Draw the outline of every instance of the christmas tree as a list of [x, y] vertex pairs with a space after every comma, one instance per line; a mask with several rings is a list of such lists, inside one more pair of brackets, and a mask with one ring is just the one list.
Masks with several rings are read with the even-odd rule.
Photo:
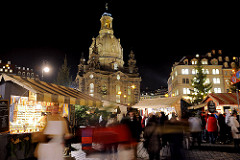
[[197, 64], [195, 68], [195, 70], [196, 74], [194, 75], [192, 80], [191, 81], [191, 87], [194, 89], [190, 89], [191, 93], [191, 94], [187, 96], [190, 96], [192, 99], [192, 104], [200, 104], [200, 103], [207, 95], [212, 87], [212, 83], [208, 82], [207, 81], [207, 74], [206, 74], [204, 69], [199, 59], [198, 58]]

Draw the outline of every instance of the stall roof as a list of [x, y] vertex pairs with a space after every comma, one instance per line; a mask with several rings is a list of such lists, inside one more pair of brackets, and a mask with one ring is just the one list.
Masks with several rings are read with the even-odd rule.
[[[212, 93], [210, 94], [205, 98], [203, 102], [204, 102], [209, 98], [213, 99], [215, 101], [220, 105], [236, 105], [238, 104], [237, 99], [237, 94], [235, 93]], [[240, 94], [238, 94], [239, 95], [240, 97]]]
[[13, 75], [2, 74], [0, 78], [1, 80], [3, 79], [6, 81], [10, 81], [36, 94], [37, 96], [37, 101], [55, 102], [62, 103], [77, 104], [82, 105], [95, 106], [99, 106], [103, 103], [101, 101], [97, 99], [83, 93], [77, 89], [71, 88], [42, 81], [29, 78], [23, 78], [19, 76]]
[[[237, 99], [237, 94], [235, 93], [211, 93], [209, 94], [208, 94], [206, 98], [203, 100], [201, 104], [195, 106], [191, 106], [187, 108], [190, 109], [194, 109], [192, 108], [196, 109], [201, 108], [207, 105], [207, 99], [211, 98], [213, 101], [219, 105], [236, 105], [238, 104]], [[240, 97], [240, 94], [239, 95]]]
[[183, 97], [179, 96], [174, 97], [161, 98], [149, 99], [145, 99], [140, 101], [136, 104], [131, 107], [135, 108], [154, 108], [165, 107], [169, 107], [173, 106], [173, 104], [180, 100]]

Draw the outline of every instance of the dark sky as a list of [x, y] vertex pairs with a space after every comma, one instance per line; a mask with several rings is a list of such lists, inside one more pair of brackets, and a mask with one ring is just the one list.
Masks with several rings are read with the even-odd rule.
[[[239, 12], [238, 5], [233, 3], [186, 3], [180, 2], [176, 3], [172, 1], [163, 3], [162, 1], [130, 0], [126, 1], [122, 0], [108, 0], [109, 4], [109, 11], [114, 19], [113, 24], [114, 33], [116, 37], [121, 39], [121, 44], [123, 48], [125, 63], [126, 63], [130, 50], [134, 51], [142, 80], [142, 88], [149, 87], [154, 90], [162, 86], [167, 87], [167, 82], [171, 69], [173, 63], [180, 60], [184, 55], [203, 54], [214, 49], [222, 49], [224, 55], [240, 55], [239, 48], [240, 40]], [[1, 17], [0, 23], [1, 27], [0, 39], [1, 37], [0, 58], [4, 61], [10, 60], [13, 64], [33, 68], [36, 72], [40, 73], [42, 60], [47, 60], [52, 67], [52, 73], [46, 76], [50, 82], [56, 78], [58, 68], [62, 65], [65, 53], [67, 56], [68, 62], [71, 67], [71, 73], [74, 80], [77, 72], [77, 67], [82, 51], [88, 58], [88, 50], [93, 37], [97, 37], [100, 27], [100, 20], [101, 16], [105, 10], [105, 0], [83, 0], [74, 2], [58, 2], [54, 3], [32, 2], [26, 2], [2, 4], [0, 9]]]

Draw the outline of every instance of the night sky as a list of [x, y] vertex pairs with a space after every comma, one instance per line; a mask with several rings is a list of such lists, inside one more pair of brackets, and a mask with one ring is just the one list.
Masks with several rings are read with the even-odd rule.
[[[120, 38], [124, 53], [124, 59], [126, 65], [130, 50], [134, 51], [142, 80], [141, 89], [145, 88], [156, 89], [162, 86], [167, 87], [167, 82], [171, 69], [173, 63], [180, 60], [184, 55], [204, 54], [214, 49], [222, 49], [224, 55], [240, 55], [239, 47], [240, 41], [239, 11], [237, 4], [231, 3], [185, 3], [181, 2], [176, 3], [172, 1], [168, 3], [160, 1], [118, 0], [108, 0], [109, 6], [108, 12], [112, 13], [114, 34], [118, 38]], [[46, 80], [52, 82], [56, 77], [58, 69], [62, 65], [65, 53], [67, 56], [68, 62], [71, 68], [71, 74], [73, 79], [75, 79], [81, 53], [84, 52], [86, 58], [88, 58], [88, 50], [92, 41], [92, 37], [98, 36], [101, 15], [105, 12], [105, 0], [92, 0], [82, 1], [68, 2], [44, 3], [40, 1], [36, 2], [26, 2], [3, 4], [1, 6], [1, 19], [0, 21], [1, 29], [0, 39], [1, 37], [0, 59], [6, 62], [10, 60], [13, 64], [33, 68], [36, 72], [40, 74], [42, 61], [46, 59], [52, 68], [52, 73], [46, 76]]]

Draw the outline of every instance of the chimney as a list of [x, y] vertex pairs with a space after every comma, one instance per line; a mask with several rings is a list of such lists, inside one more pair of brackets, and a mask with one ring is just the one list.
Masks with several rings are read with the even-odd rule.
[[8, 61], [7, 64], [11, 64], [11, 61]]

